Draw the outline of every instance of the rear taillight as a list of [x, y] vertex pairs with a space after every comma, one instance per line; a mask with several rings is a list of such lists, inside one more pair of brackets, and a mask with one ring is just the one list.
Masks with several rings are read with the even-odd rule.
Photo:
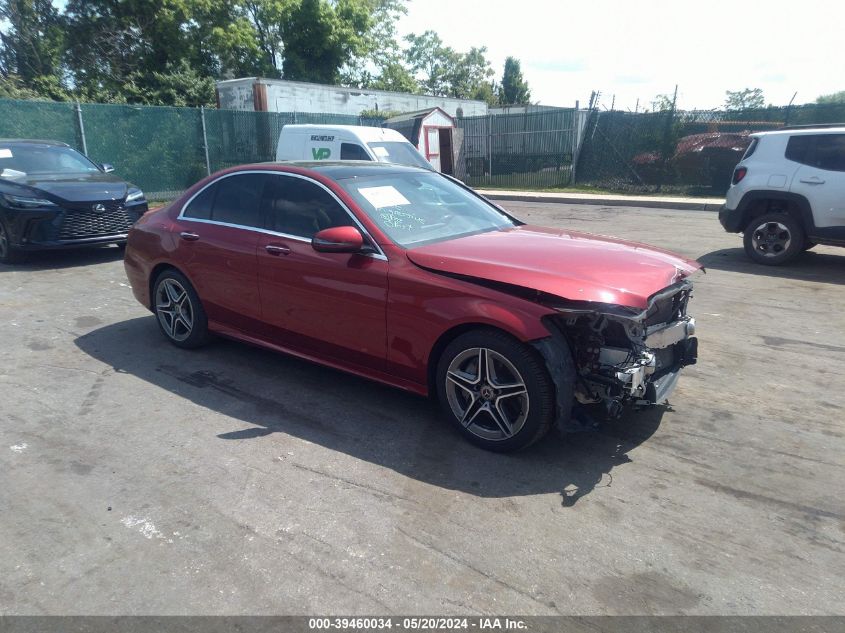
[[735, 185], [742, 181], [745, 176], [746, 176], [747, 172], [747, 167], [736, 167], [733, 173], [732, 184]]

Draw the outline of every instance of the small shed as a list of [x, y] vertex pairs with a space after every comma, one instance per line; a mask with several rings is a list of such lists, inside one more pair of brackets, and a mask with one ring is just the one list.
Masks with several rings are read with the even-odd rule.
[[460, 139], [456, 138], [460, 132], [457, 128], [455, 119], [438, 107], [434, 107], [397, 116], [386, 120], [383, 126], [396, 130], [404, 136], [420, 151], [436, 170], [450, 175], [455, 173], [457, 151], [460, 146]]

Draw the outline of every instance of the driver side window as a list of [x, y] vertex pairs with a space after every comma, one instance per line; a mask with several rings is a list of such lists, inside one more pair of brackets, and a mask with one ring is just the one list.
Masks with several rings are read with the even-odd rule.
[[268, 179], [261, 204], [264, 215], [264, 225], [267, 230], [308, 239], [312, 238], [315, 233], [328, 228], [354, 225], [352, 218], [328, 192], [321, 187], [304, 179], [287, 176], [273, 176]]

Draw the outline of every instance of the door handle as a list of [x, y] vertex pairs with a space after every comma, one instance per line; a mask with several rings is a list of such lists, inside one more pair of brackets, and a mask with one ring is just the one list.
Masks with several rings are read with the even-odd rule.
[[188, 241], [196, 241], [200, 238], [198, 234], [184, 231], [180, 233], [180, 236], [183, 240]]
[[281, 245], [275, 244], [269, 244], [265, 246], [265, 250], [271, 255], [277, 256], [282, 255], [287, 255], [292, 251], [289, 247]]
[[826, 182], [819, 177], [813, 176], [814, 177], [802, 178], [801, 177], [800, 182], [813, 185], [819, 184], [823, 184]]

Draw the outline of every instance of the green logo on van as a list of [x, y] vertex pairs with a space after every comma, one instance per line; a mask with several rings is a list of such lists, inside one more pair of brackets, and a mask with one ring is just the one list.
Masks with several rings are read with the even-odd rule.
[[312, 155], [314, 160], [324, 160], [329, 158], [331, 154], [330, 148], [312, 148]]

